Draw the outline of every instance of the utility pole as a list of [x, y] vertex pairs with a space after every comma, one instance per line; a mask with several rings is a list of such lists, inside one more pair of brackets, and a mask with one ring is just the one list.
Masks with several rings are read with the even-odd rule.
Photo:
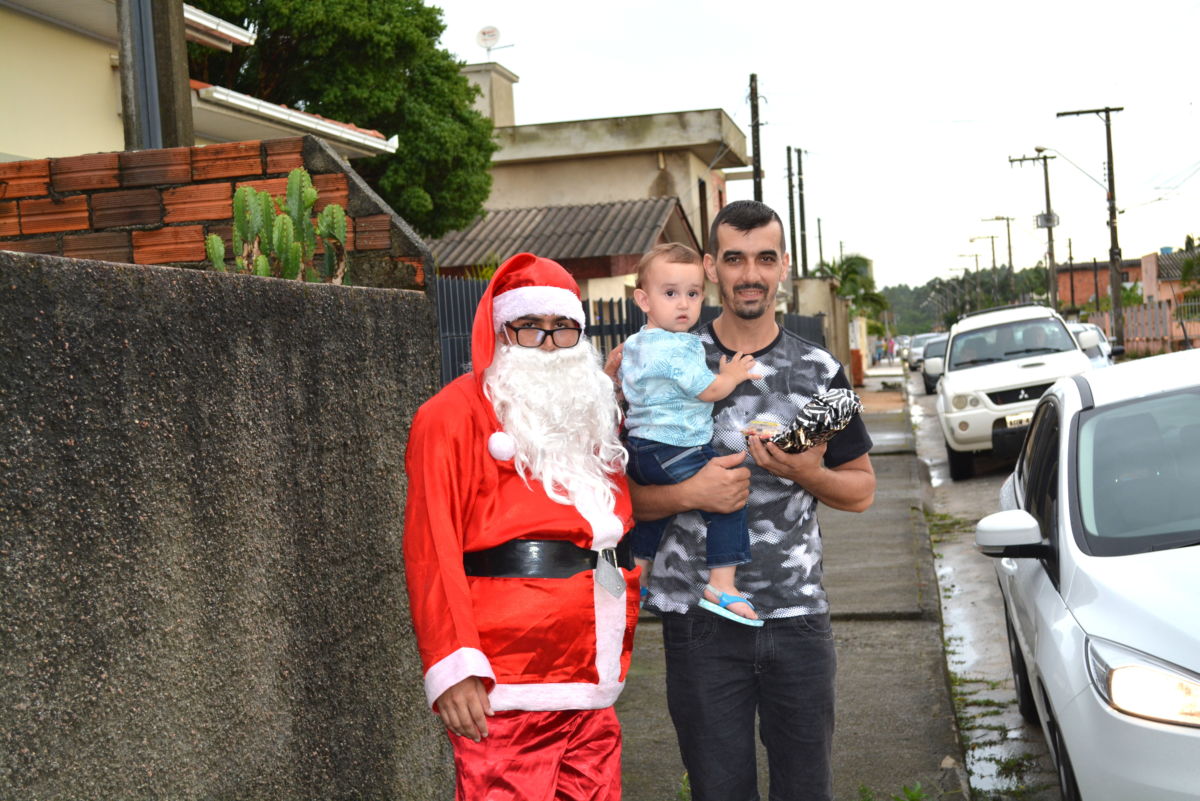
[[188, 80], [183, 4], [174, 0], [117, 0], [118, 44], [123, 129], [125, 150], [186, 146], [194, 145], [191, 95]]
[[1013, 259], [1011, 237], [1011, 228], [1010, 223], [1014, 218], [1003, 216], [996, 216], [992, 218], [987, 218], [981, 221], [1004, 221], [1006, 225], [1006, 231], [1008, 255], [1009, 285], [1010, 291], [1014, 299], [1016, 295], [1015, 270]]
[[989, 239], [991, 242], [991, 253], [992, 261], [990, 277], [991, 277], [991, 289], [994, 296], [997, 292], [997, 283], [996, 274], [997, 266], [996, 262], [995, 243], [996, 235], [982, 235], [984, 236], [973, 237], [969, 240], [973, 243], [980, 239]]
[[1072, 309], [1076, 309], [1075, 294], [1075, 287], [1073, 259], [1073, 241], [1070, 237], [1068, 240], [1068, 271], [1070, 295], [1070, 304]]
[[1048, 261], [1048, 295], [1051, 308], [1057, 310], [1057, 280], [1053, 239], [1053, 228], [1057, 225], [1058, 221], [1052, 210], [1050, 198], [1050, 187], [1048, 173], [1048, 160], [1055, 158], [1044, 153], [1045, 147], [1035, 147], [1035, 151], [1040, 155], [1033, 157], [1023, 156], [1019, 158], [1008, 157], [1010, 164], [1028, 161], [1041, 161], [1043, 166], [1046, 205], [1044, 214], [1038, 215], [1037, 226], [1046, 228], [1048, 247], [1047, 253]]
[[825, 264], [823, 253], [823, 240], [822, 233], [821, 218], [817, 218], [818, 238], [819, 266]]
[[1121, 262], [1121, 252], [1118, 239], [1117, 212], [1115, 197], [1115, 173], [1111, 129], [1111, 114], [1122, 111], [1124, 107], [1106, 107], [1099, 109], [1092, 109], [1057, 113], [1057, 117], [1091, 114], [1103, 115], [1105, 125], [1108, 174], [1107, 201], [1108, 207], [1108, 225], [1110, 229], [1110, 293], [1112, 304], [1113, 333], [1117, 344], [1124, 345], [1124, 336], [1123, 313], [1121, 297], [1122, 286], [1120, 266]]
[[787, 163], [788, 205], [791, 253], [793, 254], [793, 278], [796, 270], [795, 259], [797, 245], [795, 219], [795, 205], [794, 188], [792, 168], [792, 150], [791, 146], [787, 146]]
[[798, 203], [800, 227], [801, 276], [807, 278], [809, 273], [807, 250], [805, 204], [802, 159], [803, 150], [796, 148], [798, 188]]
[[762, 179], [760, 145], [757, 78], [756, 74], [750, 74], [750, 83], [751, 124], [752, 132], [753, 162], [753, 193], [755, 201], [762, 202]]

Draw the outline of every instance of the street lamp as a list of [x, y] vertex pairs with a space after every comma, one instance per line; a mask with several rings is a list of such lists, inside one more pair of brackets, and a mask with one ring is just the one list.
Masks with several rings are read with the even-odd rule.
[[1006, 231], [1008, 254], [1008, 262], [1010, 290], [1011, 295], [1015, 300], [1016, 294], [1015, 267], [1013, 261], [1011, 237], [1011, 228], [1010, 223], [1014, 218], [1003, 216], [996, 216], [992, 218], [985, 218], [980, 221], [1004, 221], [1006, 225]]
[[996, 235], [984, 235], [982, 236], [973, 237], [969, 240], [973, 243], [981, 239], [987, 239], [991, 241], [991, 254], [992, 258], [991, 271], [991, 290], [994, 295], [998, 294], [996, 275], [997, 263], [996, 265], [995, 243]]

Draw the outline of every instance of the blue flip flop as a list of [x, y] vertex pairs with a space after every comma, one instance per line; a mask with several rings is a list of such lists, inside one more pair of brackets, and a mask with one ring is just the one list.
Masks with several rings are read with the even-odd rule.
[[702, 597], [698, 604], [702, 608], [744, 625], [759, 627], [764, 626], [764, 621], [744, 617], [728, 610], [727, 607], [735, 603], [745, 603], [753, 610], [754, 606], [747, 598], [722, 592], [707, 584], [707, 589], [719, 597], [719, 605]]

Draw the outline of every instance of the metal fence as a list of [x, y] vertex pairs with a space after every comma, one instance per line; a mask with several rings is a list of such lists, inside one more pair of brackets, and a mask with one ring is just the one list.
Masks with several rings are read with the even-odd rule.
[[[476, 308], [487, 286], [487, 280], [439, 276], [434, 283], [442, 358], [441, 375], [443, 386], [471, 369], [471, 330]], [[603, 356], [645, 325], [645, 315], [631, 297], [584, 301], [585, 333]], [[824, 315], [811, 316], [784, 314], [780, 323], [784, 328], [816, 344], [824, 346]], [[707, 323], [719, 315], [721, 307], [701, 306], [700, 323]]]

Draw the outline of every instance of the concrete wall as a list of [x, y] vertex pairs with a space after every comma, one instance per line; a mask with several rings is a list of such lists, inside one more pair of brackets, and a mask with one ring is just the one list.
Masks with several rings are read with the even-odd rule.
[[411, 413], [438, 385], [438, 350], [433, 309], [422, 292], [326, 286], [188, 270], [120, 265], [0, 251], [0, 495], [0, 797], [28, 799], [448, 799], [452, 794], [448, 744], [424, 701], [401, 568], [404, 451]]
[[125, 147], [120, 108], [119, 77], [113, 61], [117, 54], [117, 47], [0, 6], [0, 106], [4, 111], [4, 120], [0, 127], [0, 161], [68, 156]]

